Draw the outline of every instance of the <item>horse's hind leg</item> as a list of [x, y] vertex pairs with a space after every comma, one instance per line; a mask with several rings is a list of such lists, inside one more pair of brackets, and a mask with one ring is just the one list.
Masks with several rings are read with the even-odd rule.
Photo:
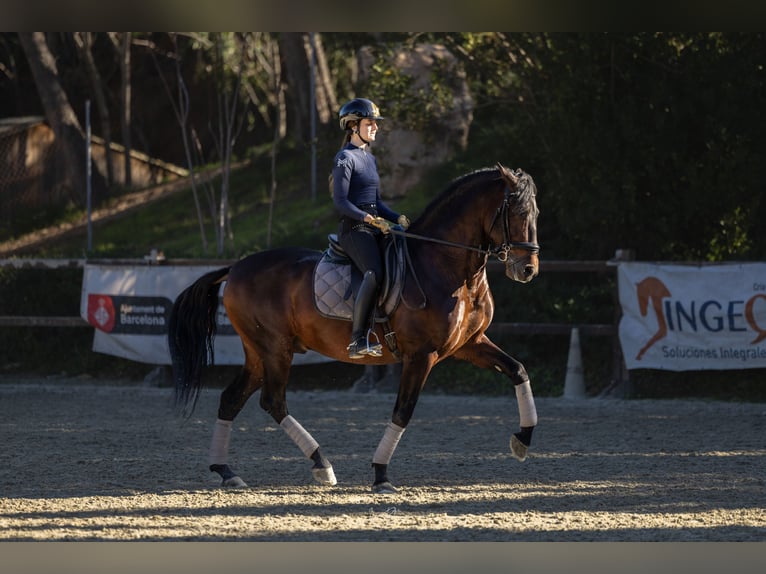
[[209, 452], [209, 469], [222, 477], [222, 486], [236, 488], [248, 486], [229, 466], [228, 457], [230, 438], [233, 420], [242, 409], [251, 395], [260, 388], [263, 383], [263, 370], [259, 361], [248, 361], [235, 379], [222, 393], [219, 404], [218, 417], [215, 424]]
[[292, 352], [281, 354], [277, 353], [271, 354], [265, 365], [266, 371], [265, 383], [261, 392], [260, 405], [279, 425], [300, 449], [306, 457], [313, 461], [312, 474], [317, 482], [324, 485], [335, 485], [337, 482], [332, 465], [322, 454], [318, 443], [313, 437], [288, 411], [285, 391], [292, 360]]
[[436, 355], [421, 355], [413, 357], [404, 357], [399, 389], [391, 420], [387, 425], [382, 438], [373, 456], [372, 464], [375, 476], [371, 491], [375, 494], [392, 494], [398, 492], [388, 478], [388, 466], [400, 440], [414, 412], [422, 388], [436, 360]]

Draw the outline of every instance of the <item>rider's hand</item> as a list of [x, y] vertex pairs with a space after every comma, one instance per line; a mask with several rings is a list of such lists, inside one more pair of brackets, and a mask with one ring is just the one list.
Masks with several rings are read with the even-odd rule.
[[380, 229], [385, 233], [388, 233], [390, 230], [390, 225], [388, 221], [381, 217], [373, 217], [371, 221], [367, 222], [371, 225]]
[[410, 220], [406, 217], [408, 216], [401, 214], [398, 219], [397, 222], [402, 228], [406, 230], [410, 225]]

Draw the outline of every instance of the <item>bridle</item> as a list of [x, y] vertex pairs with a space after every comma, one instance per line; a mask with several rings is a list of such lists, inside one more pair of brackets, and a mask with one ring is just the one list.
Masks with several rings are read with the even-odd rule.
[[507, 185], [505, 189], [503, 202], [496, 212], [490, 227], [490, 234], [499, 218], [503, 223], [503, 242], [500, 246], [484, 248], [471, 246], [407, 232], [393, 227], [389, 230], [393, 234], [415, 239], [436, 243], [480, 253], [486, 256], [491, 256], [495, 257], [502, 262], [508, 262], [510, 250], [519, 249], [524, 250], [531, 254], [537, 254], [540, 250], [539, 244], [532, 242], [524, 242], [512, 241], [510, 237], [510, 227], [508, 221], [508, 217], [511, 207], [511, 191]]
[[532, 242], [518, 242], [510, 240], [510, 228], [508, 215], [511, 209], [510, 205], [511, 191], [507, 185], [504, 192], [504, 199], [502, 205], [498, 208], [490, 228], [490, 234], [499, 217], [502, 221], [503, 225], [503, 243], [490, 252], [500, 261], [504, 262], [508, 260], [509, 252], [514, 249], [526, 250], [530, 254], [537, 254], [540, 250], [539, 244]]

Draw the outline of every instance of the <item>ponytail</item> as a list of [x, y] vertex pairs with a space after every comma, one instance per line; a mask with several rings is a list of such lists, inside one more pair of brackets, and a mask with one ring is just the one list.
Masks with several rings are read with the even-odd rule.
[[[345, 134], [343, 140], [341, 144], [340, 149], [342, 149], [350, 142], [353, 135], [353, 131], [350, 127], [346, 127]], [[328, 177], [328, 184], [330, 196], [332, 199], [333, 195], [334, 178], [331, 171]]]

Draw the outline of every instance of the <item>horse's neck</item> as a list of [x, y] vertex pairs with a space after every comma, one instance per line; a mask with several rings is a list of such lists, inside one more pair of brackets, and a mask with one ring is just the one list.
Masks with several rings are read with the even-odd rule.
[[472, 191], [468, 189], [444, 197], [434, 205], [429, 206], [426, 213], [413, 223], [413, 228], [417, 228], [421, 234], [457, 243], [479, 244], [484, 236], [483, 224], [487, 214], [484, 202], [476, 201], [476, 195], [472, 195]]
[[[470, 202], [463, 201], [434, 207], [433, 212], [415, 222], [409, 230], [414, 234], [438, 240], [438, 242], [417, 241], [417, 259], [421, 268], [429, 268], [438, 267], [444, 275], [467, 280], [483, 272], [487, 259], [486, 255], [479, 253], [476, 249], [486, 250], [489, 246], [484, 231], [484, 221], [487, 216], [480, 208]], [[439, 242], [446, 242], [450, 245]]]

